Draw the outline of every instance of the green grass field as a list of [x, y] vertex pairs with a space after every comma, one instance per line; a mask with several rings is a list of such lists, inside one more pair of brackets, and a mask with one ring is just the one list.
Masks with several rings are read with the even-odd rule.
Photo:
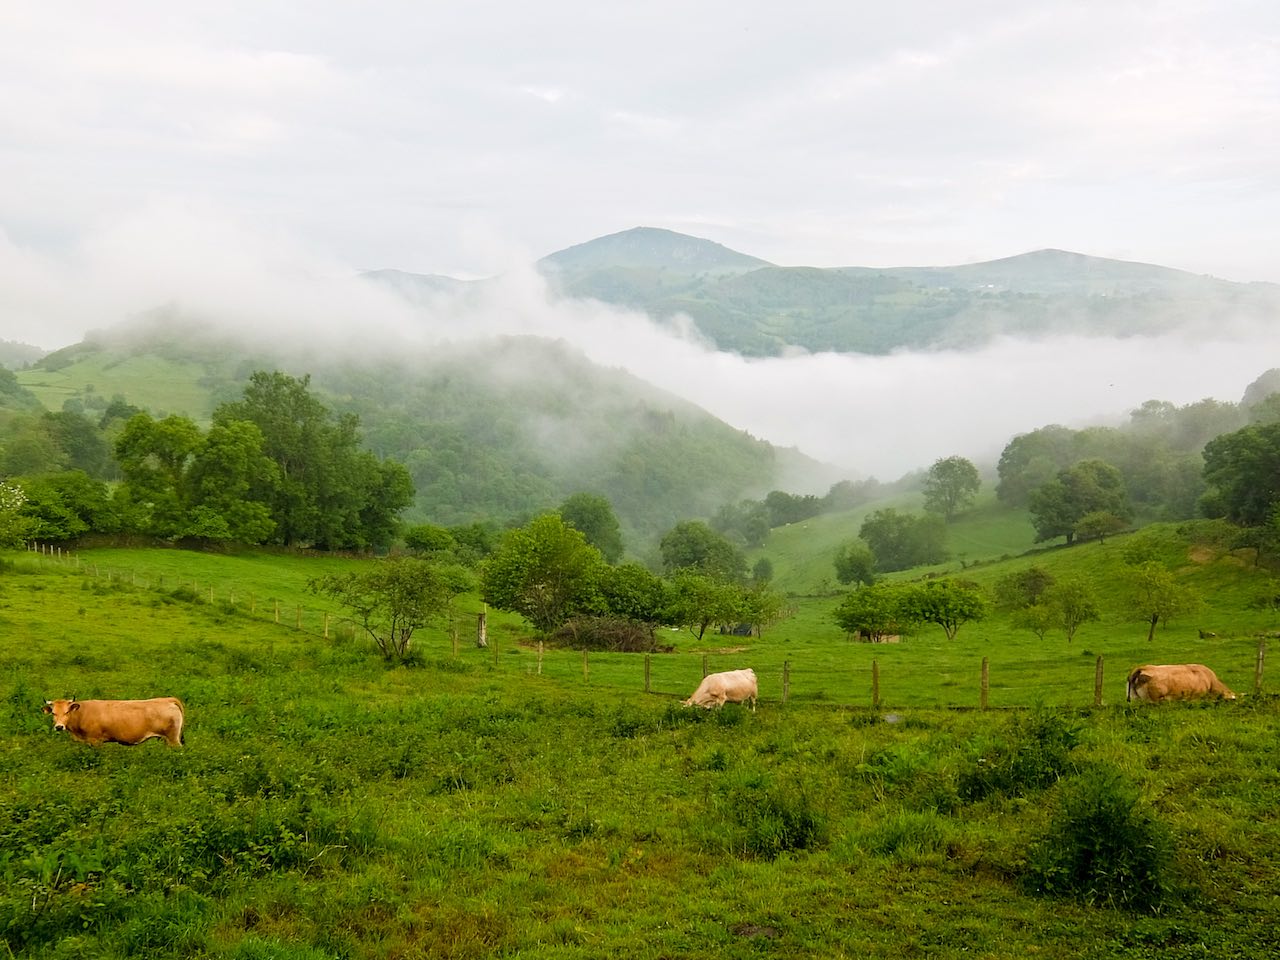
[[[1220, 637], [1202, 642], [1190, 623], [1166, 630], [1148, 648], [1141, 625], [1114, 619], [1085, 628], [1074, 645], [1035, 642], [993, 622], [963, 627], [953, 647], [926, 631], [893, 645], [850, 644], [829, 619], [832, 597], [798, 598], [794, 616], [758, 639], [719, 637], [700, 646], [673, 632], [677, 653], [651, 656], [652, 694], [643, 694], [643, 657], [591, 655], [585, 679], [581, 654], [546, 651], [542, 665], [520, 622], [490, 611], [490, 649], [473, 645], [474, 598], [458, 604], [462, 637], [455, 657], [447, 624], [421, 636], [415, 666], [387, 667], [364, 640], [334, 626], [327, 639], [307, 578], [357, 561], [261, 554], [215, 555], [169, 550], [90, 550], [73, 558], [6, 554], [0, 584], [0, 938], [12, 956], [304, 958], [459, 957], [1120, 957], [1267, 956], [1280, 954], [1274, 919], [1280, 870], [1279, 701], [1251, 692], [1258, 633], [1274, 626], [1274, 612], [1256, 606], [1275, 581], [1228, 553], [1191, 547], [1170, 532], [1161, 542], [1210, 597], [1201, 617]], [[66, 694], [127, 698], [175, 693], [187, 703], [186, 748], [84, 746], [52, 732], [40, 700]], [[1081, 789], [1117, 777], [1122, 810], [1101, 820], [1123, 842], [1112, 881], [1064, 893], [1062, 862], [1049, 859]], [[1243, 696], [1235, 703], [1129, 708], [1122, 703], [1122, 673], [1131, 660], [1189, 659], [1209, 660]], [[710, 714], [677, 706], [699, 678], [704, 654], [712, 669], [753, 664], [762, 677], [762, 705]], [[1108, 579], [1122, 540], [1031, 557], [1064, 570], [1077, 563]], [[1050, 705], [1029, 711], [939, 709], [975, 705], [981, 657], [992, 661], [992, 706]], [[1106, 708], [1088, 710], [1097, 653], [1111, 666]], [[881, 666], [883, 709], [868, 710], [871, 659]], [[1022, 559], [969, 570], [987, 580]], [[791, 698], [781, 704], [782, 665], [790, 663]], [[1164, 850], [1158, 863], [1123, 859]]]
[[198, 422], [207, 422], [212, 412], [212, 393], [205, 383], [208, 372], [204, 364], [190, 361], [179, 361], [147, 355], [133, 356], [116, 356], [110, 352], [85, 357], [70, 367], [54, 371], [38, 368], [20, 371], [16, 374], [19, 383], [33, 393], [48, 410], [61, 410], [65, 401], [93, 395], [108, 400], [117, 395], [125, 396], [129, 402], [160, 417], [171, 414], [187, 416]]

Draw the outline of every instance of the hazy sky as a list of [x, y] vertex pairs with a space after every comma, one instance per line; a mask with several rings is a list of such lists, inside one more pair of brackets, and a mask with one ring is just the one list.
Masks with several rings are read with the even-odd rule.
[[[508, 271], [557, 249], [637, 225], [669, 227], [783, 264], [888, 266], [962, 263], [1049, 247], [1157, 263], [1237, 280], [1280, 280], [1280, 5], [1273, 1], [909, 0], [879, 5], [832, 2], [461, 3], [367, 2], [83, 3], [11, 0], [0, 5], [0, 337], [56, 347], [162, 301], [208, 308], [231, 299], [252, 324], [351, 323], [352, 310], [400, 310], [339, 283], [359, 269], [390, 268], [474, 278]], [[831, 447], [833, 424], [813, 419], [812, 405], [839, 400], [874, 415], [884, 393], [922, 407], [913, 424], [885, 438], [858, 432], [845, 445], [879, 450], [881, 475], [926, 456], [925, 433], [960, 439], [954, 428], [927, 422], [939, 399], [959, 416], [1004, 400], [981, 392], [1041, 363], [1060, 370], [1076, 355], [1007, 343], [971, 356], [800, 359], [752, 363], [702, 351], [675, 377], [672, 345], [659, 339], [652, 355], [633, 350], [616, 360], [774, 442]], [[1166, 340], [1139, 350], [1088, 394], [1089, 408], [999, 410], [1022, 429], [1099, 412], [1154, 397], [1185, 403], [1212, 394], [1230, 400], [1269, 364], [1267, 330], [1221, 345], [1223, 363], [1238, 350], [1250, 369], [1184, 373], [1215, 350]], [[527, 315], [511, 323], [572, 330], [526, 277]], [[1076, 379], [1100, 370], [1114, 345], [1082, 344]], [[736, 388], [746, 366], [756, 389]]]

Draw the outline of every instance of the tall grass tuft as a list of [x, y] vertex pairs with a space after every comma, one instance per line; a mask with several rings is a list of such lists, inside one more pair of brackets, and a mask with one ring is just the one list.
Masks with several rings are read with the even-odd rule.
[[960, 774], [957, 787], [960, 798], [967, 802], [978, 801], [996, 793], [1012, 796], [1022, 796], [1049, 786], [1077, 769], [1071, 754], [1080, 740], [1080, 723], [1062, 713], [1038, 706], [1027, 719], [1012, 723], [1007, 735], [989, 748], [982, 751], [971, 766]]
[[1050, 831], [1029, 848], [1025, 881], [1031, 892], [1052, 896], [1073, 896], [1089, 904], [1149, 911], [1157, 911], [1171, 891], [1172, 842], [1168, 828], [1140, 804], [1138, 788], [1115, 768], [1099, 765], [1063, 783]]
[[736, 836], [734, 851], [768, 860], [775, 859], [784, 852], [817, 848], [826, 842], [828, 832], [825, 817], [812, 803], [802, 786], [776, 784], [766, 777], [750, 775], [725, 788], [720, 807], [725, 820], [723, 836]]

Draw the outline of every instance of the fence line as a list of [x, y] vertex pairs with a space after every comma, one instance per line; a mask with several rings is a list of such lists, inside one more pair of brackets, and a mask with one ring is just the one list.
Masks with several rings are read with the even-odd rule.
[[[646, 694], [683, 697], [698, 684], [697, 664], [704, 679], [714, 668], [708, 652], [657, 655], [643, 654], [638, 678], [629, 670], [626, 682], [619, 682], [617, 664], [596, 671], [596, 680], [592, 680], [591, 653], [581, 650], [581, 684], [602, 684], [623, 689], [634, 683]], [[27, 548], [41, 559], [71, 567], [79, 575], [125, 583], [137, 589], [165, 590], [165, 575], [156, 573], [154, 581], [140, 580], [131, 568], [102, 568], [56, 546], [32, 543]], [[338, 623], [347, 629], [344, 637], [331, 630], [332, 610], [310, 610], [296, 603], [292, 626], [281, 621], [281, 598], [269, 597], [266, 618], [283, 628], [318, 638], [354, 640], [359, 631], [355, 621], [338, 613]], [[574, 670], [569, 664], [574, 652], [565, 650], [544, 650], [543, 641], [536, 642], [536, 674], [560, 681], [574, 682]], [[476, 649], [489, 652], [493, 669], [503, 669], [498, 640], [487, 632], [486, 612], [476, 613]], [[864, 702], [873, 710], [882, 709], [882, 679], [879, 657], [871, 659]], [[990, 658], [983, 655], [976, 677], [978, 710], [991, 710]], [[207, 600], [197, 581], [179, 578], [168, 590], [175, 593], [189, 586], [192, 602], [216, 604], [216, 584], [207, 584]], [[258, 620], [258, 596], [249, 592], [247, 614], [242, 600], [238, 605], [234, 589], [226, 590], [226, 606]], [[1253, 694], [1263, 691], [1266, 639], [1260, 638], [1254, 664]], [[1103, 656], [1096, 657], [1092, 706], [1103, 707], [1105, 666]], [[785, 706], [792, 698], [792, 661], [788, 658], [781, 663], [780, 702]], [[597, 653], [595, 657], [630, 664], [640, 660], [635, 654]], [[452, 656], [459, 659], [459, 620], [455, 617], [449, 625], [452, 639]], [[809, 699], [828, 700], [823, 688], [808, 694]], [[527, 648], [516, 645], [503, 653], [532, 652], [531, 643]], [[838, 680], [827, 667], [820, 674], [824, 681]], [[303, 625], [314, 615], [320, 626], [313, 630]], [[1005, 694], [1017, 688], [1005, 684], [998, 689]], [[954, 704], [928, 704], [935, 707], [964, 708]], [[656, 673], [664, 676], [655, 678], [655, 664], [663, 665]], [[741, 661], [735, 654], [735, 666]]]

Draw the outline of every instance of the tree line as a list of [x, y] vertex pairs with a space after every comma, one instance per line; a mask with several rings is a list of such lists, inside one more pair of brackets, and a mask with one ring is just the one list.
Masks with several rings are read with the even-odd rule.
[[157, 418], [117, 398], [104, 411], [96, 424], [81, 412], [67, 410], [12, 420], [0, 457], [10, 485], [20, 489], [22, 502], [8, 522], [9, 540], [67, 541], [90, 533], [139, 535], [162, 541], [202, 544], [267, 544], [335, 550], [388, 546], [397, 534], [398, 514], [413, 500], [413, 485], [405, 468], [393, 460], [381, 460], [362, 448], [356, 417], [334, 415], [309, 390], [309, 376], [298, 379], [279, 372], [257, 371], [251, 375], [240, 399], [218, 405], [207, 430], [181, 414]]

